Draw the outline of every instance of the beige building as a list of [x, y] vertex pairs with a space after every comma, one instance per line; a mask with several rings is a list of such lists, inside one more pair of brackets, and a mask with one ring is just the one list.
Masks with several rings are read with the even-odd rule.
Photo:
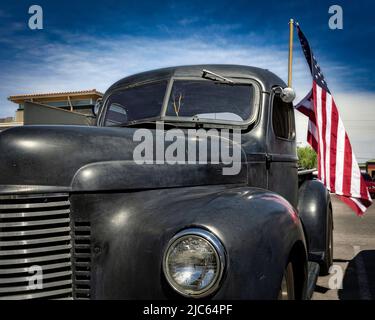
[[84, 114], [92, 114], [92, 109], [98, 99], [102, 98], [103, 94], [95, 89], [90, 90], [68, 92], [52, 93], [28, 94], [24, 94], [11, 96], [7, 99], [19, 105], [16, 113], [15, 122], [23, 122], [23, 117], [24, 105], [26, 101], [38, 103], [62, 109], [69, 111], [73, 111]]
[[[25, 103], [30, 102], [41, 104], [50, 107], [44, 110], [50, 114], [51, 114], [51, 110], [63, 110], [69, 113], [75, 114], [92, 115], [92, 109], [98, 99], [102, 98], [103, 94], [95, 89], [89, 90], [66, 92], [45, 93], [29, 94], [23, 94], [10, 96], [8, 99], [18, 105], [15, 116], [15, 118], [10, 117], [2, 119], [0, 119], [0, 131], [11, 127], [23, 125], [24, 121]], [[57, 112], [52, 114], [58, 116], [62, 114]]]

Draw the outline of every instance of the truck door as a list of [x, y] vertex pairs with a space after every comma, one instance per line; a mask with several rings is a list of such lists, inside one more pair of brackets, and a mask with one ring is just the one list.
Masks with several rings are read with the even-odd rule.
[[282, 101], [280, 97], [274, 94], [271, 98], [271, 104], [269, 121], [267, 157], [268, 189], [280, 194], [285, 198], [295, 207], [297, 207], [298, 197], [298, 172], [296, 148], [295, 120], [294, 115], [294, 109], [292, 103], [286, 103]]

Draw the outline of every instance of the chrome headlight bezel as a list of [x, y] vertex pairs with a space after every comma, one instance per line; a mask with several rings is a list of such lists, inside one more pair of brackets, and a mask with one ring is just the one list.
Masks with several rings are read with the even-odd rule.
[[[163, 271], [166, 279], [169, 285], [177, 292], [183, 296], [193, 298], [200, 298], [205, 297], [211, 294], [216, 291], [219, 287], [224, 274], [226, 263], [226, 253], [224, 248], [221, 242], [215, 235], [208, 231], [204, 229], [196, 228], [190, 228], [179, 232], [170, 240], [164, 252], [163, 261]], [[205, 240], [212, 248], [215, 254], [217, 261], [218, 270], [216, 273], [214, 278], [210, 284], [205, 288], [201, 290], [197, 290], [187, 289], [182, 288], [178, 285], [170, 274], [168, 266], [168, 259], [172, 248], [178, 243], [189, 237], [196, 237]]]

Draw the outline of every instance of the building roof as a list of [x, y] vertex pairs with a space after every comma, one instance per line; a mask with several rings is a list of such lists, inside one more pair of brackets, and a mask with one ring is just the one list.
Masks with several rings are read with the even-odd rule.
[[95, 89], [94, 89], [89, 90], [74, 91], [66, 92], [56, 92], [44, 93], [22, 94], [9, 96], [8, 99], [9, 100], [16, 103], [23, 102], [21, 101], [32, 99], [45, 99], [54, 98], [52, 99], [68, 97], [87, 96], [93, 96], [102, 97], [103, 93], [100, 92]]

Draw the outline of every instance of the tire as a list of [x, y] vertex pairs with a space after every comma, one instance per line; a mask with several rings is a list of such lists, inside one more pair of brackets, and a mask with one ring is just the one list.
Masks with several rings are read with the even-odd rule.
[[326, 241], [326, 247], [324, 256], [324, 260], [321, 265], [320, 268], [320, 276], [324, 276], [329, 274], [329, 270], [333, 263], [333, 220], [332, 211], [329, 207], [328, 212], [327, 232]]
[[284, 271], [284, 273], [280, 287], [279, 295], [278, 296], [278, 300], [295, 300], [295, 288], [294, 281], [293, 266], [291, 262], [290, 261]]

